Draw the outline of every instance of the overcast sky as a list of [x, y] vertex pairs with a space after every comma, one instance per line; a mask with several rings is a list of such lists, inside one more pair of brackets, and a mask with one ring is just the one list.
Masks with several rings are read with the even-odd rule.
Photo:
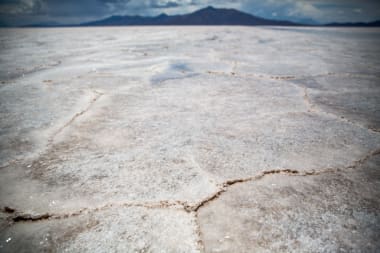
[[162, 13], [173, 14], [178, 14], [187, 13], [210, 5], [215, 7], [234, 8], [262, 17], [274, 19], [279, 19], [303, 22], [313, 21], [321, 23], [335, 22], [344, 22], [371, 21], [380, 19], [380, 0], [0, 0], [0, 22], [15, 25], [19, 25], [43, 22], [78, 23], [102, 18], [114, 15], [144, 15], [148, 16], [157, 15]]

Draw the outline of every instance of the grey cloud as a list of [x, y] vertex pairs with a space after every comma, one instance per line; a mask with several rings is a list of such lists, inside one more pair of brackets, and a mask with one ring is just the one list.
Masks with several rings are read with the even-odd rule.
[[152, 0], [152, 4], [149, 6], [152, 8], [173, 8], [181, 6], [180, 4], [176, 2], [170, 1], [166, 3], [157, 3], [153, 1]]

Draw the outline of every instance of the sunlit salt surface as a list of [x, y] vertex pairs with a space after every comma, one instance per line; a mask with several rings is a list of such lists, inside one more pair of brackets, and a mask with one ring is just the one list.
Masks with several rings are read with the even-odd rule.
[[98, 252], [251, 252], [253, 248], [261, 252], [374, 251], [379, 248], [379, 200], [380, 98], [380, 31], [375, 29], [329, 28], [237, 27], [100, 27], [96, 28], [4, 29], [0, 30], [0, 173], [0, 252], [39, 252], [43, 251]]

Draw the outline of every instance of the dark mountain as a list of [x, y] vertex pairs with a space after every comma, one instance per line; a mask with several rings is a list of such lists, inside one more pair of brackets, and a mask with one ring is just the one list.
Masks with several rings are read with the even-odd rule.
[[281, 26], [294, 26], [343, 27], [380, 27], [380, 21], [378, 21], [367, 23], [340, 23], [318, 24], [311, 20], [304, 19], [301, 24], [288, 21], [274, 20], [266, 19], [258, 17], [233, 9], [228, 9], [208, 7], [189, 14], [168, 16], [170, 15], [163, 14], [154, 17], [132, 16], [112, 16], [105, 19], [84, 23], [77, 25], [64, 25], [52, 22], [29, 25], [25, 27], [63, 27], [86, 26], [156, 26], [179, 25], [234, 25], [253, 26], [258, 25]]
[[113, 26], [136, 25], [251, 25], [261, 25], [284, 26], [288, 26], [301, 25], [292, 22], [286, 21], [271, 20], [257, 17], [234, 9], [217, 9], [212, 7], [208, 7], [189, 14], [169, 16], [164, 14], [154, 17], [130, 16], [112, 16], [102, 20], [80, 24], [83, 26]]
[[325, 25], [325, 26], [334, 27], [380, 27], [380, 20], [377, 20], [377, 21], [365, 23], [364, 22], [350, 23], [330, 23]]

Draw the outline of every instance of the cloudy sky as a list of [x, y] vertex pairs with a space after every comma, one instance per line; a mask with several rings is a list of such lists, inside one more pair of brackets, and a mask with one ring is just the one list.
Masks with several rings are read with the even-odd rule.
[[148, 16], [157, 15], [162, 13], [173, 14], [178, 14], [187, 13], [210, 5], [215, 7], [234, 8], [259, 16], [267, 18], [288, 20], [302, 22], [316, 22], [320, 23], [337, 22], [344, 22], [371, 21], [380, 19], [380, 0], [0, 0], [0, 23], [4, 23], [14, 25], [19, 25], [44, 22], [77, 23], [98, 19], [114, 15], [144, 15]]

